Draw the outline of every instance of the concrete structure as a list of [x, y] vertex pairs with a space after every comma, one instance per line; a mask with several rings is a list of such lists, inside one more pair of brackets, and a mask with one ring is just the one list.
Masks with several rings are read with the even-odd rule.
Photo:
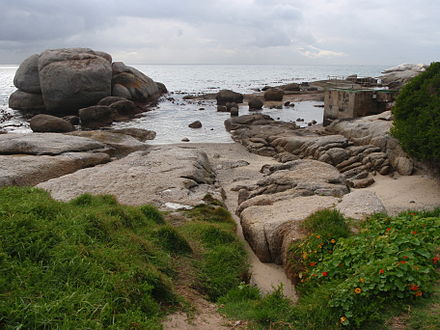
[[324, 103], [324, 116], [323, 120], [324, 126], [330, 124], [333, 120], [340, 119], [349, 119], [381, 113], [387, 110], [387, 105], [394, 101], [395, 91], [387, 90], [357, 89], [331, 89], [326, 91], [325, 90]]

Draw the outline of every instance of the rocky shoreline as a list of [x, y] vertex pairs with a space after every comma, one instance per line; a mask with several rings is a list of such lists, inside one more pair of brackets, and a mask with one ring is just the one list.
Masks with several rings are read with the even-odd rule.
[[[113, 63], [109, 54], [82, 49], [44, 53], [28, 58], [18, 71], [16, 85], [20, 90], [11, 97], [11, 104], [24, 111], [35, 111], [35, 104], [41, 104], [40, 113], [30, 121], [34, 131], [44, 133], [0, 135], [0, 186], [20, 185], [34, 186], [47, 190], [54, 198], [66, 201], [84, 193], [113, 195], [122, 203], [132, 205], [152, 204], [169, 211], [197, 206], [208, 195], [224, 201], [230, 211], [236, 214], [240, 232], [248, 243], [254, 283], [267, 292], [279, 282], [284, 283], [284, 293], [295, 300], [295, 293], [289, 277], [288, 250], [291, 243], [304, 237], [300, 223], [313, 212], [326, 208], [335, 208], [348, 217], [358, 219], [379, 212], [395, 212], [400, 209], [433, 207], [440, 205], [440, 189], [420, 166], [404, 153], [398, 142], [389, 133], [393, 121], [390, 110], [377, 115], [347, 120], [336, 120], [328, 126], [314, 125], [301, 129], [294, 123], [279, 121], [261, 113], [239, 116], [240, 108], [247, 105], [253, 112], [264, 107], [288, 107], [300, 100], [322, 100], [324, 89], [331, 84], [352, 84], [357, 82], [317, 82], [299, 85], [291, 84], [246, 95], [225, 91], [216, 94], [186, 98], [187, 103], [216, 98], [218, 110], [230, 112], [232, 116], [223, 123], [236, 143], [224, 144], [191, 144], [151, 145], [147, 142], [155, 137], [155, 132], [131, 128], [118, 130], [96, 130], [114, 121], [130, 118], [167, 91], [165, 87], [122, 63]], [[53, 98], [50, 89], [57, 81], [45, 82], [46, 78], [61, 70], [70, 72], [72, 65], [85, 70], [85, 76], [94, 75], [93, 67], [106, 76], [102, 94], [80, 88], [64, 98]], [[383, 181], [400, 183], [398, 196], [375, 189]], [[414, 182], [418, 182], [435, 196], [428, 200], [417, 189], [413, 189]], [[84, 95], [90, 92], [93, 97], [85, 102], [83, 98], [72, 100], [72, 95]], [[62, 106], [66, 102], [64, 119], [53, 116]], [[82, 130], [75, 130], [74, 120], [80, 120]], [[413, 180], [402, 179], [413, 174]]]

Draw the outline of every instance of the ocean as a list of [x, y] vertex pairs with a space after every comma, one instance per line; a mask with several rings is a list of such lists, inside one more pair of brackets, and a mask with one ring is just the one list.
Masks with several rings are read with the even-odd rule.
[[[189, 94], [215, 93], [222, 89], [230, 89], [243, 93], [252, 93], [257, 88], [261, 88], [267, 85], [273, 86], [296, 82], [310, 81], [328, 79], [329, 76], [347, 76], [355, 73], [361, 76], [379, 76], [381, 71], [389, 66], [371, 66], [367, 65], [357, 66], [330, 65], [324, 66], [284, 65], [138, 65], [134, 66], [156, 81], [160, 81], [166, 85], [169, 91], [173, 93], [174, 103], [165, 99], [161, 102], [152, 111], [144, 113], [141, 117], [128, 122], [114, 123], [114, 127], [133, 127], [153, 130], [157, 132], [157, 138], [150, 143], [159, 144], [178, 143], [184, 138], [188, 138], [191, 142], [202, 143], [227, 143], [232, 141], [229, 135], [224, 128], [223, 121], [230, 117], [228, 113], [217, 113], [215, 102], [211, 101], [192, 102], [183, 100], [183, 96]], [[19, 112], [8, 108], [8, 97], [15, 90], [13, 78], [18, 65], [0, 65], [0, 129], [10, 132], [31, 132], [27, 122]], [[322, 108], [314, 107], [322, 102], [297, 102], [294, 108], [274, 109], [263, 109], [262, 113], [269, 114], [272, 118], [292, 122], [299, 118], [303, 118], [305, 123], [314, 120], [322, 122]], [[200, 120], [204, 126], [200, 129], [191, 129], [187, 125], [196, 120]], [[240, 115], [248, 113], [247, 107], [240, 108]]]

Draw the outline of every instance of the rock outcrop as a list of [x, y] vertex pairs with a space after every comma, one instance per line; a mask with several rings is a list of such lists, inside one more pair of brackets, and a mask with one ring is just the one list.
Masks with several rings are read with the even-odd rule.
[[243, 101], [243, 95], [230, 90], [221, 90], [216, 94], [217, 105], [226, 105], [226, 104], [231, 102], [236, 103], [242, 103]]
[[[17, 71], [14, 80], [14, 85], [19, 89], [9, 97], [9, 108], [35, 113], [42, 113], [61, 116], [78, 114], [78, 110], [98, 105], [101, 100], [113, 95], [119, 97], [119, 103], [107, 104], [117, 110], [117, 120], [122, 120], [146, 110], [137, 105], [155, 103], [162, 94], [166, 92], [166, 88], [163, 84], [155, 82], [137, 69], [127, 66], [121, 62], [112, 63], [112, 58], [109, 54], [87, 48], [48, 49], [40, 54], [34, 54], [22, 62]], [[135, 105], [132, 101], [139, 103]]]
[[206, 194], [210, 192], [215, 181], [215, 175], [205, 153], [175, 146], [156, 146], [147, 151], [141, 151], [133, 153], [124, 158], [96, 168], [81, 170], [71, 174], [39, 184], [38, 187], [48, 190], [54, 198], [62, 200], [69, 200], [83, 193], [102, 194], [112, 194], [122, 203], [131, 205], [154, 204], [161, 206], [167, 203], [175, 203], [179, 205], [198, 205]]

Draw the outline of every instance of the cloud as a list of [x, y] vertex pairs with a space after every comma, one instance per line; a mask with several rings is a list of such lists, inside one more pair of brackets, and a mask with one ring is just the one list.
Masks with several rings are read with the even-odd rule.
[[439, 49], [440, 27], [438, 16], [440, 5], [436, 0], [421, 0], [417, 2], [366, 0], [353, 1], [347, 0], [137, 0], [67, 0], [0, 0], [0, 62], [18, 62], [32, 53], [49, 48], [84, 46], [108, 51], [118, 59], [133, 63], [268, 63], [272, 59], [273, 63], [294, 64], [328, 63], [339, 64], [397, 64], [401, 62], [427, 62], [435, 60]]

